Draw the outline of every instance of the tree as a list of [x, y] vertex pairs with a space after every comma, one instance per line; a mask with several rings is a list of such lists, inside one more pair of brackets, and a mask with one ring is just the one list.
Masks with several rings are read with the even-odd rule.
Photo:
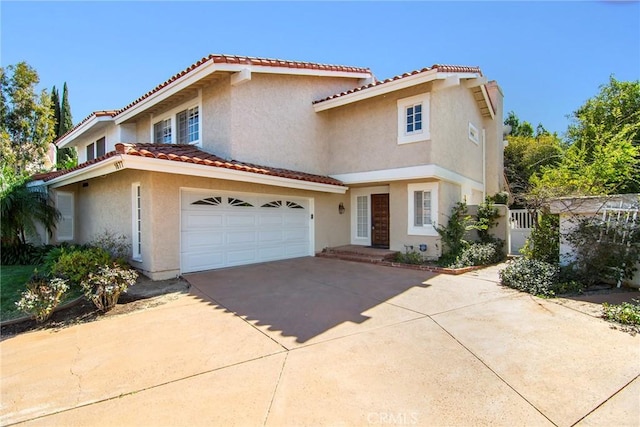
[[26, 243], [28, 237], [37, 235], [36, 223], [41, 223], [51, 237], [61, 213], [49, 203], [49, 197], [45, 188], [28, 187], [26, 178], [18, 179], [4, 187], [0, 196], [0, 214], [2, 218], [0, 225], [2, 245], [20, 245]]
[[[589, 99], [578, 109], [573, 114], [573, 123], [568, 127], [567, 136], [569, 144], [582, 155], [587, 163], [594, 163], [599, 155], [604, 151], [616, 153], [621, 149], [622, 161], [629, 150], [629, 146], [635, 147], [635, 162], [624, 166], [620, 173], [615, 173], [614, 179], [607, 184], [609, 191], [614, 190], [620, 193], [635, 193], [640, 192], [640, 175], [637, 168], [640, 157], [640, 80], [632, 81], [618, 81], [611, 75], [608, 84], [600, 86], [600, 90], [597, 95]], [[628, 177], [620, 181], [620, 174]], [[603, 148], [612, 143], [613, 147]]]
[[504, 123], [512, 127], [512, 132], [507, 137], [508, 143], [504, 151], [504, 168], [507, 179], [516, 204], [520, 205], [524, 204], [524, 196], [531, 188], [530, 180], [533, 175], [540, 172], [544, 168], [559, 163], [562, 157], [562, 140], [555, 134], [550, 134], [540, 123], [536, 129], [535, 136], [531, 125], [527, 122], [521, 122], [515, 113], [511, 111]]
[[[63, 93], [61, 103], [58, 108], [59, 112], [59, 115], [57, 123], [57, 138], [59, 138], [71, 129], [73, 125], [68, 92], [67, 83], [65, 82], [63, 86]], [[77, 153], [75, 148], [66, 147], [58, 150], [57, 155], [57, 161], [58, 165], [65, 169], [77, 165]]]
[[51, 102], [53, 111], [55, 127], [56, 131], [56, 139], [60, 136], [59, 132], [58, 132], [61, 114], [60, 105], [60, 99], [59, 94], [57, 89], [54, 85], [51, 91]]
[[555, 167], [546, 167], [533, 179], [534, 189], [532, 193], [538, 197], [597, 195], [640, 192], [640, 81], [630, 82], [620, 82], [611, 77], [609, 84], [601, 86], [599, 93], [574, 112], [574, 121], [569, 127], [567, 134], [569, 144], [565, 151], [561, 162]]
[[44, 164], [45, 155], [55, 135], [53, 114], [50, 97], [45, 89], [38, 96], [34, 90], [39, 81], [36, 71], [23, 61], [18, 64], [0, 68], [0, 113], [2, 121], [0, 131], [0, 143], [2, 158], [2, 172], [6, 170], [5, 166], [10, 166], [17, 175], [40, 170]]

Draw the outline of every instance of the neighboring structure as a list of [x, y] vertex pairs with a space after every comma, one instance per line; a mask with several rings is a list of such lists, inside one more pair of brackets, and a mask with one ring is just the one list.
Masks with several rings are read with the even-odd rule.
[[479, 68], [437, 65], [378, 82], [367, 68], [211, 54], [118, 111], [96, 111], [56, 141], [58, 147], [77, 147], [80, 164], [72, 170], [55, 172], [39, 177], [55, 194], [56, 203], [64, 216], [57, 230], [56, 241], [86, 242], [105, 229], [132, 237], [132, 264], [156, 280], [188, 272], [279, 259], [311, 255], [326, 247], [353, 244], [404, 250], [404, 245], [428, 244], [427, 255], [436, 259], [441, 251], [435, 224], [445, 224], [452, 204], [464, 199], [472, 205], [503, 189], [502, 93], [495, 82], [488, 82]]
[[[550, 213], [559, 215], [560, 235], [560, 265], [568, 265], [573, 259], [573, 248], [567, 241], [566, 236], [578, 225], [580, 220], [587, 218], [601, 218], [604, 223], [636, 222], [640, 216], [640, 194], [624, 194], [620, 195], [600, 196], [570, 197], [554, 199], [550, 204]], [[625, 281], [628, 285], [640, 288], [640, 259], [633, 278]]]

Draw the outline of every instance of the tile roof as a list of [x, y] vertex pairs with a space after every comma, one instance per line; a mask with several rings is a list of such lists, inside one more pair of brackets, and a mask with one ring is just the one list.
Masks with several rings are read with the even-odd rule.
[[95, 117], [114, 117], [118, 112], [114, 110], [100, 110], [93, 112], [82, 120], [69, 130], [54, 141], [54, 144], [59, 140], [65, 137], [79, 127], [91, 119]]
[[109, 116], [113, 117], [127, 110], [182, 77], [192, 72], [210, 60], [214, 63], [237, 64], [298, 69], [307, 69], [340, 72], [371, 73], [369, 68], [340, 65], [326, 64], [297, 61], [292, 61], [277, 59], [241, 56], [218, 54], [210, 54], [191, 65], [124, 107], [118, 110], [102, 111], [97, 111], [92, 113], [55, 141], [54, 143], [63, 138], [93, 117]]
[[214, 63], [235, 64], [300, 69], [309, 69], [326, 71], [341, 72], [372, 73], [369, 68], [356, 67], [350, 66], [326, 64], [265, 58], [230, 55], [210, 54], [196, 62], [151, 90], [123, 108], [117, 111], [117, 115], [121, 113], [137, 104], [160, 90], [175, 81], [192, 72], [204, 64], [210, 61]]
[[316, 104], [350, 94], [358, 92], [385, 84], [403, 79], [412, 76], [434, 70], [438, 72], [451, 73], [478, 73], [482, 75], [481, 69], [478, 67], [434, 64], [430, 67], [423, 68], [419, 70], [415, 70], [380, 81], [376, 80], [375, 82], [339, 93], [330, 96], [319, 100], [313, 101], [313, 104]]
[[245, 172], [304, 181], [332, 185], [345, 186], [342, 182], [331, 177], [278, 168], [263, 166], [231, 160], [227, 160], [206, 152], [192, 145], [172, 144], [162, 144], [140, 143], [136, 144], [126, 143], [117, 143], [114, 150], [96, 159], [86, 162], [68, 170], [51, 172], [47, 174], [40, 174], [32, 178], [46, 181], [86, 167], [117, 155], [135, 156], [188, 163], [234, 170]]

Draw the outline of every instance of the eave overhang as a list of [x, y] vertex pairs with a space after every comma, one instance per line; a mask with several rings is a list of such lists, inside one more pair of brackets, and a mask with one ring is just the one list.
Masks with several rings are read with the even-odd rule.
[[98, 177], [104, 176], [127, 169], [134, 170], [176, 174], [182, 175], [242, 182], [329, 193], [345, 194], [349, 187], [344, 186], [306, 181], [294, 179], [235, 170], [190, 163], [169, 161], [161, 159], [143, 157], [124, 154], [118, 154], [96, 163], [47, 181], [46, 185], [56, 188]]
[[437, 80], [445, 80], [450, 78], [467, 79], [474, 79], [482, 77], [481, 73], [469, 72], [464, 73], [458, 72], [440, 72], [436, 69], [404, 77], [400, 79], [377, 85], [355, 92], [343, 95], [330, 99], [318, 102], [313, 105], [315, 112], [319, 112], [349, 104], [411, 87]]

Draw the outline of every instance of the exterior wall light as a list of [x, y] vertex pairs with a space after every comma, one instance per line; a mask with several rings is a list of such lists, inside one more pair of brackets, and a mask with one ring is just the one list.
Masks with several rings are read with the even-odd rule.
[[338, 211], [340, 215], [344, 214], [345, 210], [345, 206], [344, 206], [343, 202], [340, 202], [338, 207]]

